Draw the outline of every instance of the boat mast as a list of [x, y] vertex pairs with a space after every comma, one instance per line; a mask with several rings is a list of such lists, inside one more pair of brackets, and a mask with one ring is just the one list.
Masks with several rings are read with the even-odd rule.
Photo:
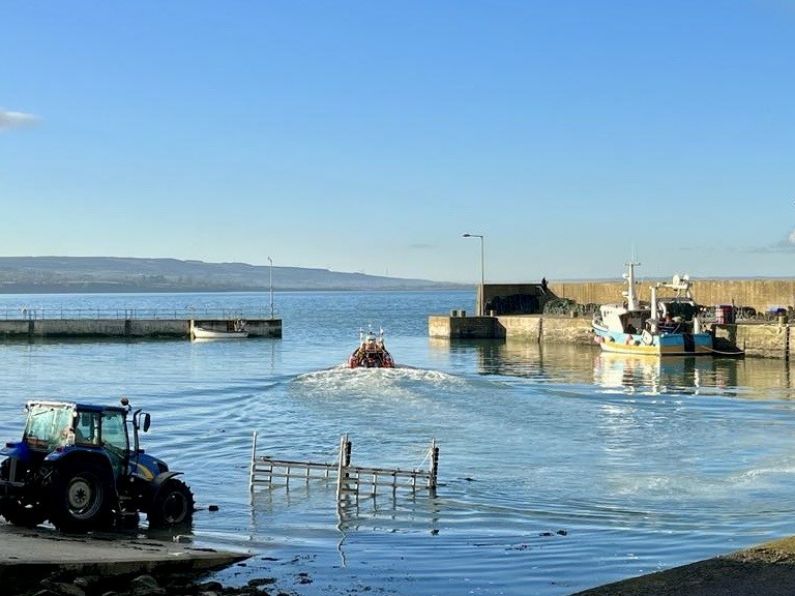
[[629, 270], [623, 277], [627, 280], [628, 288], [625, 294], [627, 301], [627, 310], [636, 310], [638, 306], [637, 298], [635, 292], [635, 283], [634, 268], [641, 265], [639, 262], [634, 262], [630, 261], [625, 264]]
[[651, 285], [650, 288], [650, 299], [651, 303], [650, 308], [651, 308], [650, 319], [650, 329], [652, 333], [656, 333], [658, 329], [657, 325], [658, 317], [657, 292], [657, 285]]

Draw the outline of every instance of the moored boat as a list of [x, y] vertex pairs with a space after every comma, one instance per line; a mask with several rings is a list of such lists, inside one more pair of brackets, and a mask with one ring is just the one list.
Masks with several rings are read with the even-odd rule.
[[245, 327], [245, 321], [240, 320], [236, 320], [227, 324], [227, 329], [213, 329], [200, 326], [193, 323], [191, 325], [191, 335], [193, 339], [238, 339], [247, 338], [249, 334]]
[[[702, 330], [699, 315], [700, 310], [690, 291], [690, 281], [688, 276], [674, 276], [671, 283], [659, 283], [650, 287], [651, 299], [649, 304], [641, 303], [636, 296], [634, 270], [638, 263], [627, 263], [628, 271], [624, 276], [629, 287], [623, 294], [626, 299], [623, 303], [602, 305], [592, 321], [595, 340], [605, 352], [658, 355], [690, 355], [711, 354], [713, 350], [713, 338], [711, 333]], [[676, 295], [658, 299], [657, 291], [662, 288], [673, 290]]]
[[360, 344], [348, 359], [348, 366], [351, 368], [394, 368], [395, 364], [393, 358], [386, 348], [384, 342], [384, 332], [382, 328], [378, 334], [369, 329], [367, 332], [360, 330]]

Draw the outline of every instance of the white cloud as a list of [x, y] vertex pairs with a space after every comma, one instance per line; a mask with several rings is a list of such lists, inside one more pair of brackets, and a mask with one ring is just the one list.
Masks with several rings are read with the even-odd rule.
[[7, 110], [0, 108], [0, 131], [12, 128], [33, 125], [40, 119], [35, 115], [27, 113]]
[[795, 228], [789, 234], [787, 238], [770, 245], [751, 247], [749, 252], [756, 253], [791, 253], [795, 252]]

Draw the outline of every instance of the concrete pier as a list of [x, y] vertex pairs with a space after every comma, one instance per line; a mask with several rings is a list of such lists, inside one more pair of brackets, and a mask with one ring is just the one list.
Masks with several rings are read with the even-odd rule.
[[512, 339], [519, 338], [533, 342], [550, 341], [560, 343], [572, 343], [586, 345], [594, 344], [590, 318], [547, 315], [507, 315], [476, 317], [468, 317], [437, 315], [431, 315], [428, 320], [430, 337], [453, 339]]
[[[0, 339], [53, 338], [171, 338], [190, 339], [191, 319], [141, 318], [63, 318], [41, 319], [27, 318], [29, 319], [0, 319]], [[250, 337], [267, 337], [280, 338], [282, 334], [282, 320], [269, 319], [246, 319], [246, 327]], [[226, 328], [229, 319], [219, 319], [203, 318], [193, 320], [198, 325], [206, 325], [211, 328]]]
[[165, 573], [200, 572], [226, 567], [249, 558], [249, 554], [194, 547], [190, 545], [147, 539], [121, 537], [117, 535], [90, 535], [86, 536], [64, 535], [46, 528], [24, 529], [0, 523], [0, 582], [3, 593], [13, 594], [55, 572], [67, 572], [83, 575], [113, 576], [146, 573]]

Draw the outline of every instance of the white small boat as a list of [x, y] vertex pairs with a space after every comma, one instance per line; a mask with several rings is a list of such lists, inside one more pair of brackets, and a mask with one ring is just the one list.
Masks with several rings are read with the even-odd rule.
[[219, 329], [213, 329], [207, 328], [194, 324], [191, 325], [191, 334], [193, 339], [234, 339], [247, 338], [249, 334], [245, 327], [245, 321], [237, 320], [233, 322], [229, 322], [227, 330]]

